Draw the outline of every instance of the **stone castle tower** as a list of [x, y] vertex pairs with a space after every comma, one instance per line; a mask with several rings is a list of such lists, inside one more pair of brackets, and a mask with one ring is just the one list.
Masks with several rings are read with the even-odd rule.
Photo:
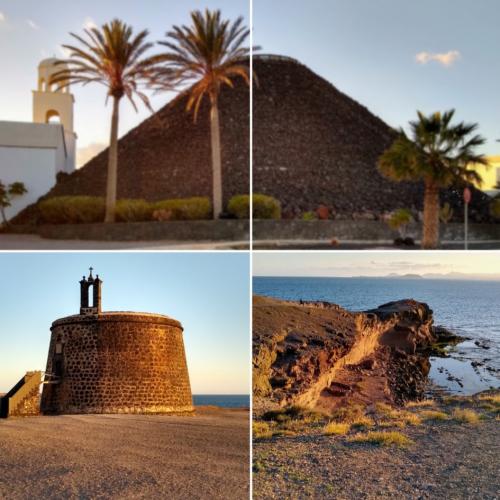
[[51, 84], [51, 80], [55, 74], [68, 67], [66, 64], [62, 64], [58, 59], [52, 58], [41, 60], [38, 69], [38, 79], [37, 90], [33, 91], [33, 122], [42, 124], [55, 123], [59, 123], [63, 128], [66, 148], [67, 152], [66, 165], [64, 171], [70, 173], [75, 170], [76, 156], [76, 135], [74, 131], [74, 97], [69, 90], [69, 86], [66, 86], [62, 89], [58, 89], [59, 84]]
[[[189, 413], [193, 411], [191, 391], [183, 341], [183, 328], [179, 322], [169, 317], [157, 314], [126, 312], [101, 312], [101, 296], [102, 282], [98, 275], [93, 277], [91, 267], [89, 276], [80, 281], [81, 301], [79, 314], [59, 319], [53, 322], [40, 410], [45, 414], [120, 413]], [[90, 304], [89, 294], [92, 288], [92, 300]]]

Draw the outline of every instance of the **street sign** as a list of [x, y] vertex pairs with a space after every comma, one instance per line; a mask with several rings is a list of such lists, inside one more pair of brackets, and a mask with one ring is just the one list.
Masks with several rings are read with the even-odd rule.
[[464, 201], [466, 204], [470, 204], [472, 195], [471, 190], [467, 187], [466, 186], [463, 193], [463, 197]]

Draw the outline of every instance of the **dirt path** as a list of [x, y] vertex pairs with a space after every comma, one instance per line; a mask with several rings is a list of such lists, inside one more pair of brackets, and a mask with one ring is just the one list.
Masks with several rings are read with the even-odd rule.
[[[497, 396], [496, 403], [486, 403], [468, 398], [453, 405], [411, 409], [411, 414], [423, 416], [430, 411], [447, 412], [446, 420], [424, 420], [401, 427], [373, 427], [362, 431], [350, 430], [347, 435], [326, 435], [322, 424], [308, 424], [298, 432], [280, 431], [285, 434], [254, 440], [254, 468], [253, 490], [255, 499], [296, 499], [300, 498], [363, 499], [490, 499], [500, 499], [500, 439]], [[406, 447], [353, 442], [354, 437], [366, 434], [367, 430], [382, 432], [393, 432], [411, 439], [414, 443]], [[454, 417], [455, 408], [474, 408], [479, 419], [476, 423], [460, 422]], [[392, 423], [401, 425], [401, 418], [409, 412], [397, 412]], [[288, 428], [293, 429], [291, 421]]]
[[248, 410], [210, 410], [200, 410], [195, 417], [124, 415], [98, 415], [25, 418], [0, 421], [0, 499], [88, 498], [201, 498], [248, 499], [249, 489], [249, 461]]

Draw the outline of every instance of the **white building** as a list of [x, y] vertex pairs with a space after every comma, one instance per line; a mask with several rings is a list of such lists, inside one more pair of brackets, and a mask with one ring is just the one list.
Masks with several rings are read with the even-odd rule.
[[52, 75], [64, 68], [64, 65], [56, 64], [57, 59], [45, 59], [38, 66], [38, 88], [33, 93], [33, 122], [20, 122], [0, 121], [0, 180], [6, 186], [14, 182], [23, 182], [28, 191], [24, 196], [13, 199], [12, 207], [6, 209], [7, 218], [11, 218], [24, 208], [37, 201], [39, 197], [47, 193], [56, 184], [56, 176], [59, 172], [72, 173], [76, 167], [76, 135], [73, 128], [73, 116], [74, 98], [67, 87], [62, 90], [57, 90], [57, 86], [50, 84]]

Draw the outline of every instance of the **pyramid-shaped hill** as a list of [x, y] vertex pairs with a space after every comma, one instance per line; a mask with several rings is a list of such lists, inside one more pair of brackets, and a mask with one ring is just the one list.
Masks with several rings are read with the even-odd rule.
[[[192, 113], [186, 112], [187, 93], [180, 95], [119, 139], [119, 153], [117, 197], [122, 198], [141, 198], [152, 201], [197, 196], [212, 197], [212, 179], [209, 110], [208, 99], [204, 99], [195, 124]], [[249, 87], [239, 78], [232, 89], [227, 87], [222, 90], [219, 105], [220, 114], [223, 181], [223, 194], [226, 201], [235, 194], [249, 193]], [[106, 187], [108, 148], [75, 172], [59, 181], [46, 197], [66, 195], [86, 195], [105, 196]], [[104, 108], [96, 119], [109, 120], [110, 109]], [[128, 105], [124, 99], [121, 106]]]
[[[254, 87], [253, 110], [253, 182], [254, 192], [272, 195], [281, 201], [284, 217], [298, 217], [304, 212], [317, 209], [320, 203], [330, 207], [339, 215], [347, 217], [368, 212], [377, 215], [400, 208], [423, 210], [423, 185], [416, 183], [397, 183], [384, 178], [377, 170], [377, 159], [392, 144], [398, 133], [366, 108], [338, 90], [331, 84], [294, 59], [271, 55], [262, 55], [254, 57], [254, 69], [259, 81]], [[487, 197], [482, 192], [474, 193], [471, 214], [477, 220], [488, 220]], [[462, 213], [461, 191], [450, 189], [442, 192], [442, 202], [450, 201], [457, 215]]]

